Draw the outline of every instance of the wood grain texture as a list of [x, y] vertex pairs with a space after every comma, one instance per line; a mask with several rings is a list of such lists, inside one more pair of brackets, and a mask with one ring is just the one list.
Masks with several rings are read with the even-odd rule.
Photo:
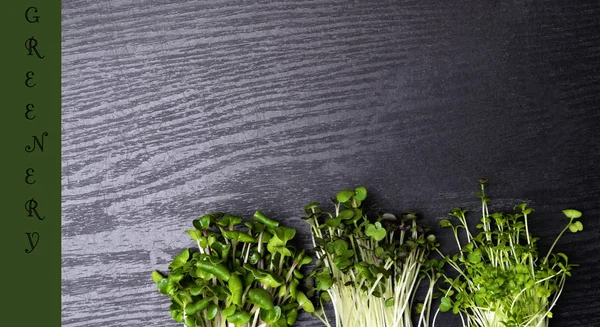
[[[198, 215], [217, 210], [248, 216], [257, 209], [299, 229], [300, 242], [309, 245], [309, 230], [300, 219], [303, 205], [314, 200], [324, 202], [339, 189], [363, 184], [371, 190], [373, 209], [420, 212], [432, 227], [455, 205], [477, 208], [476, 179], [483, 176], [491, 180], [489, 191], [497, 208], [508, 208], [527, 200], [536, 210], [532, 225], [545, 250], [562, 227], [560, 210], [572, 206], [584, 212], [585, 232], [564, 237], [558, 248], [581, 265], [569, 281], [553, 317], [552, 326], [600, 326], [599, 200], [600, 110], [600, 6], [597, 2], [531, 1], [447, 1], [425, 0], [219, 1], [65, 0], [63, 6], [63, 223], [62, 313], [64, 326], [176, 326], [168, 314], [168, 298], [159, 295], [150, 279], [150, 270], [165, 269], [172, 256], [191, 244], [183, 232]], [[459, 326], [455, 316], [442, 315], [437, 326]], [[319, 321], [304, 314], [298, 326], [321, 326]]]

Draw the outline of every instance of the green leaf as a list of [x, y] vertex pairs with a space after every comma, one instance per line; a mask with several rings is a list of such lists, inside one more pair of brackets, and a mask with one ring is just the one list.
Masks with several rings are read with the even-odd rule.
[[319, 207], [318, 206], [321, 204], [317, 202], [312, 202], [308, 204], [304, 207], [305, 212], [308, 214], [310, 214], [314, 208], [315, 209]]
[[233, 303], [237, 305], [241, 305], [242, 303], [242, 297], [244, 290], [243, 284], [241, 278], [236, 274], [231, 274], [231, 275], [228, 282], [229, 291], [231, 292], [231, 298]]
[[185, 313], [188, 315], [192, 315], [199, 311], [201, 311], [207, 308], [210, 302], [211, 303], [213, 299], [212, 298], [212, 297], [210, 298], [204, 298], [196, 302], [186, 305], [185, 309]]
[[162, 274], [155, 270], [153, 270], [152, 273], [152, 277], [153, 281], [157, 284], [162, 280], [165, 278]]
[[161, 280], [156, 284], [159, 292], [162, 294], [169, 294], [173, 286], [174, 285], [170, 284], [167, 278], [164, 278]]
[[239, 238], [240, 231], [234, 231], [224, 230], [220, 233], [222, 234], [224, 238], [237, 241]]
[[276, 297], [281, 298], [285, 297], [287, 290], [288, 285], [282, 284], [278, 289], [277, 293], [273, 295]]
[[376, 225], [372, 224], [368, 224], [365, 229], [365, 233], [366, 235], [371, 237], [376, 240], [379, 241], [385, 238], [386, 234], [386, 230], [383, 228], [379, 222], [377, 222]]
[[184, 276], [184, 274], [180, 273], [171, 273], [167, 278], [169, 281], [170, 282], [175, 284], [182, 280]]
[[248, 261], [249, 263], [254, 265], [257, 264], [261, 257], [260, 253], [259, 253], [256, 251], [252, 251], [249, 257]]
[[452, 303], [449, 297], [443, 297], [442, 296], [441, 301], [439, 308], [441, 312], [445, 312], [449, 311], [452, 307]]
[[243, 267], [251, 272], [255, 279], [262, 283], [264, 285], [270, 287], [276, 288], [282, 285], [284, 281], [282, 277], [273, 275], [271, 273], [253, 268], [253, 267], [248, 264], [244, 264]]
[[292, 326], [294, 325], [297, 319], [298, 314], [298, 310], [295, 308], [292, 309], [286, 312], [285, 317], [286, 315], [286, 321], [287, 325]]
[[423, 313], [424, 305], [423, 303], [416, 303], [414, 307], [414, 309], [415, 313], [420, 314], [422, 311]]
[[187, 316], [184, 320], [184, 325], [187, 327], [196, 327], [196, 320], [194, 316]]
[[524, 211], [526, 209], [527, 203], [522, 203], [520, 204], [515, 206], [514, 209], [517, 210], [515, 209], [520, 208], [521, 211]]
[[222, 230], [222, 234], [225, 238], [237, 241], [241, 241], [247, 243], [257, 243], [257, 239], [243, 232], [235, 231], [224, 230], [223, 232]]
[[282, 311], [282, 312], [286, 312], [294, 308], [297, 308], [298, 306], [297, 302], [295, 302], [291, 301], [293, 302], [289, 302], [281, 307]]
[[262, 234], [262, 243], [268, 243], [272, 237], [272, 234], [266, 231], [263, 231]]
[[304, 265], [308, 264], [312, 262], [312, 257], [305, 255], [305, 251], [303, 250], [301, 250], [297, 255], [296, 260], [297, 262], [296, 269], [298, 269]]
[[565, 216], [571, 219], [576, 219], [581, 217], [582, 215], [583, 214], [579, 211], [574, 209], [566, 209], [561, 211], [565, 214]]
[[313, 304], [303, 292], [299, 291], [298, 290], [297, 298], [298, 306], [308, 313], [311, 313], [315, 311], [314, 306]]
[[578, 232], [583, 230], [583, 223], [582, 225], [581, 221], [576, 221], [570, 224], [569, 225], [569, 230], [574, 233]]
[[208, 288], [214, 295], [218, 300], [225, 301], [229, 298], [231, 297], [231, 295], [226, 287], [225, 287], [221, 285], [218, 284], [214, 285], [208, 286]]
[[367, 195], [367, 190], [364, 186], [360, 186], [355, 189], [355, 198], [360, 201], [364, 201], [366, 199]]
[[209, 320], [213, 320], [216, 316], [218, 312], [218, 306], [213, 303], [209, 303], [209, 304], [206, 310], [207, 310], [206, 316], [205, 317]]
[[185, 230], [185, 232], [189, 234], [192, 239], [197, 242], [199, 242], [203, 236], [201, 231], [197, 229], [192, 229], [194, 230]]
[[452, 310], [453, 314], [458, 314], [460, 310], [460, 307], [458, 302], [454, 303]]
[[236, 312], [232, 314], [227, 317], [227, 321], [235, 325], [236, 326], [244, 325], [248, 323], [250, 321], [251, 317], [248, 312], [244, 311], [236, 311]]
[[193, 224], [196, 229], [200, 230], [204, 230], [209, 228], [211, 224], [212, 223], [222, 215], [221, 213], [210, 213], [212, 214], [207, 214], [193, 221]]
[[334, 228], [338, 227], [341, 223], [341, 219], [339, 218], [330, 218], [326, 220], [325, 221], [325, 225], [329, 227]]
[[292, 254], [292, 253], [287, 247], [283, 246], [278, 246], [268, 245], [267, 248], [271, 254], [279, 253], [284, 256], [291, 256]]
[[193, 300], [188, 290], [179, 290], [171, 297], [173, 297], [177, 298], [180, 302], [184, 304], [184, 306], [188, 304], [193, 302]]
[[[252, 283], [256, 280], [253, 273], [246, 273], [244, 277], [243, 283], [248, 286], [253, 284]], [[244, 264], [244, 266], [247, 265], [249, 264]]]
[[181, 311], [181, 310], [172, 309], [170, 310], [171, 316], [176, 322], [181, 323], [183, 320], [183, 314]]
[[250, 235], [249, 235], [245, 233], [240, 233], [238, 237], [238, 240], [242, 242], [249, 243], [257, 243], [258, 241], [258, 240]]
[[[354, 267], [359, 273], [361, 277], [366, 279], [369, 280], [373, 279], [374, 277], [373, 273], [371, 272], [369, 268], [369, 264], [363, 261], [355, 264]], [[324, 278], [324, 283], [327, 288], [325, 288], [325, 290], [330, 286], [333, 284], [333, 280], [326, 281], [328, 280]], [[319, 289], [319, 285], [317, 285], [318, 287]], [[317, 279], [318, 281], [318, 276]]]
[[282, 226], [280, 226], [275, 229], [275, 236], [280, 240], [283, 242], [286, 242], [292, 239], [293, 239], [296, 234], [296, 230], [293, 228]]
[[274, 321], [271, 325], [271, 327], [287, 327], [287, 321], [284, 314], [282, 314], [280, 319], [275, 322]]
[[[568, 262], [568, 256], [566, 254], [562, 253], [557, 253], [556, 255], [562, 258], [565, 262], [566, 265]], [[552, 275], [554, 273], [553, 271]]]
[[224, 244], [220, 242], [216, 241], [210, 245], [210, 247], [218, 256], [218, 257], [222, 259], [223, 260], [218, 260], [213, 256], [208, 257], [212, 264], [219, 263], [225, 261], [227, 261], [231, 247], [231, 244]]
[[253, 216], [254, 220], [260, 223], [261, 223], [271, 229], [273, 229], [279, 226], [279, 223], [273, 220], [268, 218], [261, 212], [257, 210]]
[[354, 209], [354, 215], [352, 219], [353, 222], [357, 222], [363, 215], [363, 213], [361, 209]]
[[327, 271], [322, 271], [324, 272], [321, 272], [316, 275], [317, 287], [316, 289], [319, 291], [325, 291], [329, 289], [333, 284], [333, 279], [329, 274]]
[[235, 313], [236, 309], [236, 306], [234, 305], [232, 305], [228, 307], [227, 308], [222, 310], [222, 315], [225, 317], [227, 317]]
[[451, 222], [449, 221], [450, 220], [444, 219], [440, 221], [440, 226], [443, 227], [451, 227], [453, 226]]
[[[341, 239], [337, 239], [337, 240], [329, 244], [332, 244], [334, 251], [337, 256], [345, 256], [345, 255], [348, 250], [348, 244], [345, 240]], [[350, 254], [351, 255], [354, 253]]]
[[183, 251], [174, 258], [171, 264], [167, 267], [171, 270], [181, 267], [189, 260], [190, 254], [189, 249], [186, 249]]
[[278, 226], [280, 227], [275, 228], [273, 237], [269, 241], [267, 245], [267, 249], [271, 254], [279, 253], [285, 256], [291, 256], [292, 254], [290, 250], [286, 246], [287, 242], [293, 238], [297, 231], [293, 228], [282, 226]]
[[209, 261], [198, 261], [196, 264], [197, 268], [201, 270], [212, 274], [220, 280], [227, 282], [231, 278], [231, 273], [229, 269], [223, 264], [214, 264]]
[[206, 281], [207, 281], [214, 277], [213, 276], [212, 274], [201, 269], [197, 267], [196, 266], [196, 270], [193, 274], [194, 277]]
[[342, 190], [337, 194], [336, 198], [340, 203], [344, 203], [348, 201], [351, 197], [355, 195], [355, 191], [353, 190]]
[[224, 227], [228, 227], [228, 226], [232, 227], [242, 222], [242, 218], [240, 217], [229, 215], [225, 215], [215, 223], [219, 226]]
[[475, 264], [480, 262], [482, 258], [481, 250], [478, 248], [472, 252], [468, 254], [468, 261], [471, 263]]
[[260, 223], [256, 222], [244, 222], [244, 225], [248, 227], [252, 232], [259, 233], [263, 230], [264, 225]]
[[337, 218], [344, 220], [348, 219], [353, 218], [355, 214], [354, 211], [355, 210], [349, 209], [345, 209], [347, 210], [343, 210], [338, 214]]
[[281, 317], [282, 314], [281, 309], [279, 306], [274, 306], [273, 308], [269, 310], [262, 308], [260, 310], [260, 317], [265, 323], [269, 324], [278, 321]]
[[267, 310], [271, 310], [274, 306], [271, 294], [264, 289], [260, 288], [253, 288], [248, 291], [248, 298], [249, 302], [254, 304], [262, 308]]
[[291, 280], [290, 287], [290, 294], [293, 299], [296, 299], [297, 297], [299, 283], [298, 279], [295, 278]]
[[304, 277], [304, 276], [299, 270], [295, 269], [293, 272], [293, 276], [299, 279], [303, 279]]
[[[202, 283], [203, 285], [197, 287], [193, 287], [189, 288], [190, 293], [192, 296], [196, 296], [202, 293], [204, 290], [206, 286]], [[198, 284], [198, 281], [197, 282]]]

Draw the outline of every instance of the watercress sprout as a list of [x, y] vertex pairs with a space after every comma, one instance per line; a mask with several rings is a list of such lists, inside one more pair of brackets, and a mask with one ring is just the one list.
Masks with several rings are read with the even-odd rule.
[[[443, 278], [447, 284], [439, 308], [441, 312], [451, 311], [455, 314], [460, 314], [464, 326], [497, 327], [547, 327], [555, 305], [575, 264], [570, 263], [566, 254], [553, 252], [558, 241], [566, 231], [577, 232], [583, 230], [583, 224], [578, 220], [582, 213], [573, 209], [562, 210], [568, 221], [546, 254], [540, 256], [537, 244], [538, 238], [532, 236], [529, 223], [529, 216], [535, 211], [524, 203], [516, 205], [513, 212], [490, 212], [488, 206], [490, 200], [485, 194], [485, 180], [480, 180], [481, 191], [478, 195], [482, 202], [480, 223], [476, 227], [478, 234], [474, 235], [470, 232], [464, 209], [456, 208], [449, 214], [459, 221], [455, 223], [445, 219], [440, 222], [441, 227], [450, 228], [458, 246], [458, 254], [444, 256], [448, 265], [454, 269], [455, 275], [444, 274]], [[466, 242], [462, 243], [459, 237], [459, 229], [463, 229]], [[439, 249], [435, 249], [443, 256]]]

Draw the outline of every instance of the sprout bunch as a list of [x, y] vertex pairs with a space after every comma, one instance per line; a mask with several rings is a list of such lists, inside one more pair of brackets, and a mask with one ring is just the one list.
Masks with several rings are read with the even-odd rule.
[[166, 277], [157, 271], [152, 271], [152, 277], [158, 288], [159, 292], [170, 296], [171, 302], [170, 310], [172, 318], [188, 327], [246, 326], [250, 327], [261, 326], [285, 327], [294, 325], [299, 311], [314, 312], [314, 307], [305, 294], [297, 288], [304, 277], [298, 269], [313, 260], [302, 251], [298, 251], [288, 243], [297, 234], [295, 229], [283, 226], [258, 211], [254, 214], [254, 221], [242, 223], [242, 218], [220, 213], [209, 214], [193, 221], [194, 229], [186, 231], [197, 244], [197, 251], [188, 248], [175, 257], [169, 267], [170, 273]]
[[[421, 226], [417, 225], [417, 219], [414, 213], [405, 214], [398, 218], [390, 214], [380, 215], [372, 222], [363, 211], [362, 202], [367, 198], [367, 191], [363, 186], [352, 190], [342, 190], [333, 200], [334, 212], [323, 211], [316, 202], [305, 206], [306, 217], [302, 218], [311, 225], [314, 249], [318, 259], [317, 268], [312, 274], [316, 282], [316, 289], [322, 301], [331, 301], [335, 312], [335, 326], [340, 327], [370, 326], [385, 327], [399, 327], [412, 326], [412, 312], [418, 311], [418, 326], [427, 326], [435, 282], [440, 275], [441, 263], [434, 259], [428, 259], [430, 252], [439, 245], [434, 235], [427, 235]], [[415, 303], [415, 293], [422, 279], [428, 279], [429, 283], [423, 303]], [[319, 317], [327, 326], [331, 326], [325, 315], [325, 319]]]
[[[489, 198], [484, 193], [485, 180], [480, 180], [481, 191], [478, 195], [482, 201], [482, 218], [476, 227], [480, 232], [476, 235], [471, 234], [463, 208], [456, 208], [449, 214], [459, 221], [455, 224], [449, 220], [441, 220], [441, 226], [452, 230], [460, 253], [450, 256], [445, 256], [445, 260], [457, 273], [457, 277], [443, 276], [448, 285], [439, 308], [441, 312], [450, 311], [460, 315], [464, 326], [497, 327], [546, 327], [552, 315], [551, 311], [562, 291], [573, 266], [565, 254], [552, 252], [558, 241], [566, 231], [577, 232], [583, 229], [582, 223], [576, 219], [582, 217], [579, 211], [571, 209], [562, 210], [569, 221], [562, 231], [557, 237], [546, 255], [540, 256], [537, 246], [538, 238], [531, 236], [528, 216], [534, 211], [524, 203], [517, 205], [514, 213], [496, 212], [489, 212], [488, 207]], [[467, 242], [462, 245], [459, 237], [459, 229], [462, 229]]]
[[[159, 291], [171, 298], [170, 310], [172, 318], [188, 327], [285, 327], [294, 325], [300, 310], [312, 313], [328, 327], [332, 326], [323, 311], [323, 302], [332, 302], [336, 327], [429, 327], [433, 298], [441, 295], [440, 306], [433, 319], [433, 327], [439, 312], [452, 312], [460, 315], [464, 327], [547, 327], [554, 307], [574, 266], [565, 253], [552, 252], [565, 232], [575, 233], [583, 230], [580, 211], [572, 209], [562, 210], [569, 221], [556, 238], [547, 253], [539, 255], [538, 238], [531, 236], [528, 218], [534, 210], [523, 203], [514, 207], [514, 212], [490, 212], [484, 186], [486, 180], [480, 180], [481, 218], [474, 232], [468, 226], [465, 209], [455, 207], [450, 214], [453, 218], [441, 220], [441, 226], [451, 230], [458, 248], [458, 254], [443, 255], [435, 236], [418, 224], [416, 213], [406, 213], [398, 217], [388, 213], [370, 217], [364, 212], [363, 203], [367, 197], [366, 187], [340, 191], [333, 200], [333, 211], [326, 211], [317, 203], [307, 204], [303, 218], [311, 227], [314, 255], [317, 259], [314, 270], [306, 278], [298, 269], [312, 262], [312, 258], [290, 244], [296, 234], [296, 229], [285, 227], [256, 210], [252, 221], [243, 222], [243, 218], [221, 213], [207, 214], [193, 221], [194, 229], [186, 231], [196, 244], [196, 249], [186, 249], [176, 256], [168, 267], [168, 276], [153, 270], [152, 277]], [[440, 278], [447, 284], [438, 292], [434, 290]], [[321, 305], [317, 312], [310, 298], [316, 296]], [[298, 289], [301, 283], [310, 289], [305, 293]], [[441, 255], [443, 260], [430, 258], [435, 253]], [[448, 272], [443, 270], [446, 263], [449, 267]]]

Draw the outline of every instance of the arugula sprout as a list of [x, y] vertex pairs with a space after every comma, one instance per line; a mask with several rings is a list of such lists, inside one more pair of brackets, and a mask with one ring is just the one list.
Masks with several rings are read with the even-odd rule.
[[[305, 207], [306, 217], [302, 218], [311, 225], [314, 249], [317, 259], [317, 268], [310, 274], [317, 284], [312, 286], [321, 301], [332, 302], [335, 313], [335, 325], [339, 327], [370, 326], [395, 326], [399, 327], [412, 326], [412, 313], [417, 312], [419, 326], [428, 326], [429, 316], [436, 281], [441, 275], [440, 270], [444, 262], [428, 258], [429, 253], [439, 245], [434, 235], [428, 234], [417, 222], [417, 216], [413, 213], [407, 213], [398, 218], [391, 214], [380, 215], [372, 222], [363, 211], [362, 204], [367, 196], [367, 189], [361, 186], [353, 190], [341, 190], [333, 201], [335, 210], [331, 212], [322, 211], [318, 203], [311, 203]], [[416, 291], [423, 278], [429, 282], [423, 303], [416, 303], [415, 296]], [[326, 326], [331, 327], [326, 315], [315, 313]]]
[[193, 221], [195, 229], [185, 230], [196, 243], [198, 250], [186, 249], [176, 256], [168, 267], [170, 272], [167, 277], [155, 270], [152, 274], [152, 278], [161, 294], [168, 295], [171, 300], [170, 313], [174, 320], [188, 327], [201, 327], [241, 326], [250, 327], [263, 326], [284, 327], [294, 325], [299, 311], [313, 312], [314, 307], [303, 292], [297, 289], [304, 276], [298, 269], [312, 261], [311, 257], [289, 244], [296, 234], [296, 229], [285, 227], [256, 210], [254, 221], [242, 223], [242, 218], [220, 213], [207, 214]]
[[[445, 260], [458, 274], [454, 277], [444, 274], [444, 280], [448, 285], [448, 289], [442, 289], [444, 296], [439, 307], [439, 312], [451, 311], [455, 314], [460, 314], [463, 326], [497, 327], [544, 327], [548, 325], [554, 307], [575, 264], [569, 263], [568, 257], [563, 253], [552, 253], [558, 241], [567, 230], [575, 233], [583, 229], [583, 224], [578, 220], [582, 213], [573, 209], [562, 210], [564, 214], [569, 220], [545, 256], [539, 256], [537, 244], [538, 238], [532, 236], [529, 229], [528, 217], [534, 210], [523, 203], [514, 207], [515, 213], [490, 212], [488, 208], [489, 199], [484, 193], [486, 180], [480, 180], [481, 192], [477, 194], [481, 201], [482, 218], [476, 227], [480, 232], [476, 235], [471, 234], [466, 217], [467, 210], [460, 208], [454, 208], [450, 214], [458, 223], [445, 219], [440, 222], [441, 226], [452, 230], [458, 246], [459, 254], [445, 256]], [[467, 244], [462, 245], [459, 236], [459, 229], [463, 229]]]

